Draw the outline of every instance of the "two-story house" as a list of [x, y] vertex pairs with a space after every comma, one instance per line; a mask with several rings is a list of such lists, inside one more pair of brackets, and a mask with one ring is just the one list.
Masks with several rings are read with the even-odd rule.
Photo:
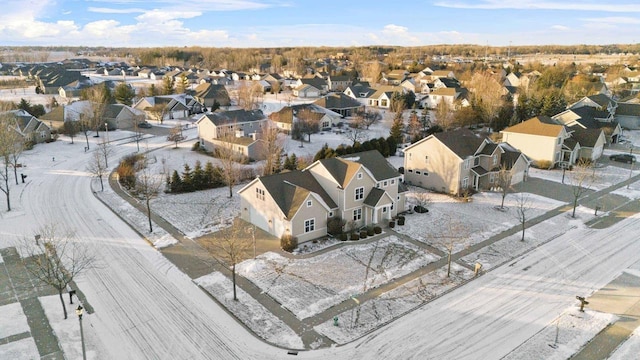
[[200, 146], [208, 151], [212, 151], [218, 146], [224, 145], [229, 147], [237, 154], [253, 159], [259, 159], [265, 155], [261, 153], [260, 138], [260, 133], [262, 128], [268, 120], [264, 115], [261, 110], [248, 110], [237, 110], [204, 114], [196, 121]]
[[523, 181], [528, 171], [529, 161], [522, 153], [506, 143], [496, 144], [484, 136], [478, 135], [467, 129], [457, 130], [433, 134], [415, 143], [404, 149], [404, 170], [406, 183], [440, 192], [458, 195], [469, 189], [478, 190], [485, 190], [497, 186], [498, 176], [499, 171], [504, 168], [511, 172], [512, 185]]
[[402, 183], [402, 175], [389, 164], [379, 152], [374, 150], [350, 155], [343, 157], [318, 160], [303, 170], [258, 177], [238, 192], [241, 197], [241, 217], [277, 237], [288, 235], [296, 236], [299, 242], [309, 241], [327, 234], [327, 222], [330, 218], [339, 217], [355, 228], [367, 225], [383, 223], [404, 210], [406, 188]]

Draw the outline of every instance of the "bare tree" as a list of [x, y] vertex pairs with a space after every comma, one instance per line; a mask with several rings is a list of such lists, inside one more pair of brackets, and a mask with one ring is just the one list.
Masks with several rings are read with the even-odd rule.
[[136, 193], [145, 203], [149, 226], [149, 232], [153, 232], [153, 229], [151, 217], [151, 200], [158, 196], [163, 184], [163, 175], [153, 173], [149, 167], [148, 158], [146, 158], [141, 162], [143, 167], [136, 172], [135, 189]]
[[453, 115], [451, 107], [447, 101], [442, 100], [436, 105], [435, 118], [437, 123], [444, 129], [449, 129], [452, 125]]
[[526, 222], [528, 218], [528, 213], [531, 208], [531, 203], [528, 195], [523, 194], [525, 193], [520, 193], [516, 200], [516, 211], [514, 215], [517, 220], [521, 226], [522, 234], [521, 241], [524, 241], [525, 239]]
[[416, 205], [424, 208], [427, 209], [431, 203], [431, 199], [429, 193], [425, 192], [420, 192], [416, 191], [415, 193], [414, 191], [414, 196], [416, 203]]
[[503, 164], [498, 172], [497, 177], [497, 184], [500, 188], [501, 196], [501, 202], [500, 209], [504, 209], [504, 200], [508, 193], [511, 188], [512, 176], [512, 172]]
[[233, 220], [232, 225], [216, 233], [211, 241], [204, 243], [205, 247], [219, 257], [231, 267], [233, 286], [233, 299], [237, 301], [236, 286], [236, 265], [246, 259], [250, 257], [250, 250], [253, 245], [252, 238], [247, 234], [239, 220]]
[[487, 71], [483, 72], [475, 72], [467, 86], [470, 90], [476, 107], [481, 109], [482, 114], [484, 114], [488, 123], [493, 124], [504, 101], [503, 98], [503, 87], [496, 75], [492, 74]]
[[445, 216], [445, 220], [442, 229], [438, 232], [434, 233], [429, 237], [442, 243], [446, 249], [448, 257], [447, 264], [447, 277], [450, 277], [451, 265], [453, 252], [455, 249], [456, 245], [464, 243], [469, 236], [468, 230], [463, 223], [456, 219], [454, 219], [449, 216]]
[[[106, 107], [108, 103], [108, 94], [104, 93], [110, 91], [105, 86], [99, 85], [95, 85], [90, 88], [86, 89], [85, 95], [91, 106], [89, 121], [92, 127], [96, 132], [96, 136], [99, 136], [99, 131], [100, 127], [104, 124], [103, 118]], [[105, 127], [105, 131], [109, 131]]]
[[92, 152], [92, 157], [87, 165], [87, 169], [93, 176], [98, 178], [100, 182], [101, 187], [101, 191], [104, 191], [103, 179], [108, 173], [108, 169], [105, 162], [104, 158], [98, 149]]
[[358, 115], [349, 124], [349, 129], [342, 135], [349, 140], [352, 141], [352, 145], [354, 145], [358, 142], [362, 143], [368, 139], [368, 135], [365, 129], [365, 125], [364, 116]]
[[261, 91], [258, 83], [248, 82], [241, 82], [236, 92], [237, 98], [237, 106], [245, 110], [252, 110], [258, 107], [259, 99], [262, 92]]
[[280, 160], [284, 148], [285, 138], [282, 136], [273, 122], [269, 120], [261, 130], [261, 139], [264, 145], [262, 149], [265, 160], [265, 163], [263, 171], [263, 175], [269, 175], [279, 171], [281, 161]]
[[182, 128], [179, 123], [175, 125], [175, 126], [171, 128], [168, 137], [167, 135], [167, 140], [174, 142], [175, 144], [174, 148], [177, 148], [180, 141], [184, 140], [184, 137], [182, 133]]
[[371, 110], [366, 110], [368, 111], [364, 111], [356, 113], [356, 116], [362, 116], [362, 121], [366, 128], [367, 130], [372, 125], [382, 120], [382, 116], [380, 112], [379, 111]]
[[102, 141], [98, 144], [98, 148], [96, 150], [104, 159], [104, 164], [105, 168], [108, 168], [108, 157], [113, 153], [113, 149], [111, 145], [105, 140], [107, 139], [102, 139]]
[[[9, 168], [12, 166], [16, 174], [17, 163], [17, 159], [22, 152], [24, 147], [24, 140], [17, 130], [17, 124], [11, 114], [7, 113], [0, 114], [0, 179], [1, 181], [0, 190], [6, 194], [7, 211], [11, 211], [10, 192], [10, 188], [9, 181], [10, 177]], [[16, 184], [17, 182], [17, 174], [16, 176]]]
[[166, 105], [161, 103], [159, 103], [149, 107], [148, 107], [144, 109], [147, 114], [148, 114], [160, 124], [162, 124], [164, 120], [164, 116], [166, 111]]
[[318, 132], [320, 127], [320, 120], [323, 114], [316, 113], [307, 108], [303, 108], [297, 112], [292, 132], [299, 137], [301, 143], [300, 147], [303, 147], [304, 135], [308, 135], [308, 141], [311, 142], [311, 134]]
[[595, 180], [596, 175], [592, 168], [593, 165], [589, 162], [582, 160], [580, 160], [569, 173], [568, 177], [571, 188], [572, 189], [573, 203], [572, 217], [575, 217], [576, 210], [579, 198], [583, 196], [590, 188]]
[[218, 139], [219, 141], [215, 149], [215, 156], [219, 158], [221, 165], [223, 178], [229, 189], [229, 198], [232, 198], [233, 194], [233, 186], [239, 181], [240, 171], [240, 167], [238, 161], [242, 161], [242, 156], [233, 150], [233, 146], [235, 138], [232, 133], [228, 132]]
[[63, 299], [63, 293], [71, 282], [86, 270], [92, 268], [95, 261], [95, 258], [84, 244], [80, 243], [72, 231], [66, 230], [60, 233], [54, 225], [48, 225], [40, 228], [35, 238], [23, 238], [21, 244], [22, 260], [28, 272], [40, 282], [51, 286], [58, 291], [64, 314], [64, 318], [67, 319], [67, 312], [65, 303]]
[[78, 123], [77, 121], [69, 120], [65, 120], [63, 124], [62, 130], [63, 134], [69, 136], [71, 140], [71, 144], [74, 144], [74, 138], [75, 136], [78, 132], [79, 128]]

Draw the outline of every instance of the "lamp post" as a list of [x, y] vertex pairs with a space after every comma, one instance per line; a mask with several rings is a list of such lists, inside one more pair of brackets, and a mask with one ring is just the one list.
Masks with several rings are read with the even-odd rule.
[[255, 225], [251, 225], [253, 226], [247, 228], [246, 231], [251, 233], [253, 242], [253, 246], [254, 260], [256, 257], [256, 247], [255, 230]]
[[78, 315], [80, 327], [81, 338], [82, 350], [83, 360], [86, 360], [86, 352], [84, 338], [83, 331], [82, 318], [83, 312], [83, 308], [80, 304], [76, 309], [76, 314]]
[[105, 128], [106, 138], [106, 142], [109, 143], [108, 123], [106, 121], [105, 124]]
[[631, 143], [630, 148], [630, 153], [629, 153], [631, 157], [630, 160], [629, 181], [626, 187], [628, 190], [630, 187], [630, 181], [632, 177], [633, 167], [633, 143]]

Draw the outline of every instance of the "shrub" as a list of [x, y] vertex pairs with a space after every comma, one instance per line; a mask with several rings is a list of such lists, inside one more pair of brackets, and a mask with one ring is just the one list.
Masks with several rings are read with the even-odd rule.
[[369, 236], [373, 236], [375, 234], [374, 229], [373, 227], [369, 227], [368, 229], [367, 227], [367, 235]]
[[381, 234], [382, 230], [383, 229], [379, 226], [375, 226], [373, 229], [375, 234]]
[[392, 228], [396, 227], [395, 226], [395, 221], [390, 221], [389, 223], [389, 227]]
[[359, 240], [359, 235], [356, 233], [352, 233], [350, 237], [350, 240], [354, 241]]
[[341, 218], [342, 217], [337, 216], [330, 218], [327, 222], [327, 232], [332, 235], [336, 236], [342, 233], [343, 231], [343, 226], [345, 225], [346, 221]]
[[135, 178], [135, 172], [133, 169], [132, 165], [128, 163], [123, 161], [118, 166], [116, 170], [119, 177], [119, 181], [121, 185], [128, 189], [134, 188], [136, 179]]
[[533, 167], [541, 169], [551, 169], [553, 165], [554, 164], [550, 161], [546, 160], [538, 160], [533, 162]]
[[398, 225], [404, 225], [405, 223], [405, 218], [403, 217], [398, 217], [397, 222]]
[[192, 146], [191, 150], [194, 151], [199, 151], [200, 149], [200, 142], [198, 141], [196, 142], [195, 142]]
[[359, 236], [362, 240], [363, 239], [367, 238], [367, 231], [365, 230], [361, 230], [359, 234]]
[[339, 237], [340, 240], [342, 241], [346, 241], [348, 238], [348, 234], [346, 233], [341, 233]]
[[291, 252], [298, 246], [298, 242], [297, 238], [291, 235], [283, 235], [280, 240], [281, 246], [281, 247], [284, 251]]

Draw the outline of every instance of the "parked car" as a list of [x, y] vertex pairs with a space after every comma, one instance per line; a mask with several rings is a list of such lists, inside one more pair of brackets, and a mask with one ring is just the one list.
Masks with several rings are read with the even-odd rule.
[[622, 162], [630, 164], [636, 162], [636, 158], [634, 155], [630, 154], [616, 154], [609, 156], [609, 159], [613, 161]]
[[138, 127], [143, 128], [152, 128], [152, 125], [149, 123], [145, 121], [143, 122], [138, 123]]

